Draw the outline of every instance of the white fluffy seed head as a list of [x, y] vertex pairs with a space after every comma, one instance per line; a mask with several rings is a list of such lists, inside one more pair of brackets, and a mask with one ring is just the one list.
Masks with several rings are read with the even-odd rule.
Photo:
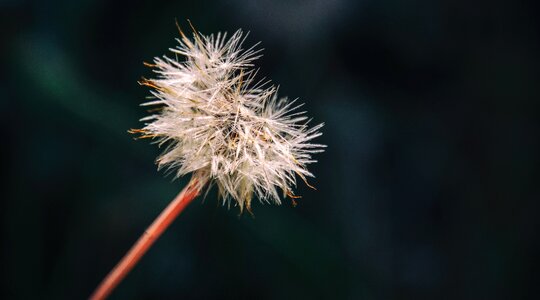
[[296, 184], [296, 176], [306, 182], [306, 177], [314, 177], [306, 168], [307, 164], [315, 162], [311, 157], [312, 153], [323, 151], [324, 145], [315, 144], [310, 141], [322, 134], [318, 131], [324, 124], [309, 127], [305, 111], [297, 111], [303, 105], [277, 96], [277, 88], [268, 81], [255, 81], [256, 71], [253, 67], [253, 61], [260, 57], [260, 51], [252, 47], [246, 50], [241, 47], [246, 36], [240, 29], [227, 39], [227, 33], [205, 36], [195, 31], [191, 40], [182, 33], [177, 47], [169, 50], [175, 54], [175, 58], [156, 57], [153, 64], [149, 64], [157, 75], [155, 79], [142, 79], [141, 84], [151, 87], [152, 100], [142, 105], [157, 105], [152, 114], [142, 119], [145, 123], [144, 128], [132, 131], [155, 139], [160, 145], [167, 144], [166, 150], [157, 160], [159, 168], [165, 167], [176, 172], [178, 177], [192, 172], [202, 182], [215, 183], [224, 202], [229, 204], [232, 198], [242, 211], [245, 206], [249, 211], [253, 194], [263, 201], [280, 204], [280, 192], [295, 199], [292, 189]]

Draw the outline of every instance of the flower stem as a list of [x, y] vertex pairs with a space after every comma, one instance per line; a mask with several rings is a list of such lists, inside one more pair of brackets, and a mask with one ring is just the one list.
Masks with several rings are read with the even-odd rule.
[[110, 294], [123, 279], [134, 267], [151, 246], [176, 218], [183, 210], [199, 193], [201, 187], [197, 179], [193, 178], [190, 182], [176, 197], [161, 213], [147, 229], [129, 251], [114, 268], [101, 283], [90, 297], [89, 300], [97, 300], [106, 299]]

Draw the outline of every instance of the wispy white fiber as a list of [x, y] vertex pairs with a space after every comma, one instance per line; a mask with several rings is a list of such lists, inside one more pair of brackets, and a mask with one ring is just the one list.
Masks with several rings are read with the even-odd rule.
[[166, 145], [166, 150], [156, 159], [159, 167], [175, 171], [178, 177], [193, 172], [200, 181], [216, 184], [225, 204], [232, 199], [242, 208], [250, 209], [253, 194], [263, 201], [281, 204], [280, 195], [295, 197], [292, 190], [298, 177], [305, 181], [314, 175], [307, 170], [306, 165], [315, 162], [310, 154], [323, 151], [324, 145], [312, 143], [313, 139], [321, 135], [319, 131], [323, 124], [309, 126], [310, 121], [303, 111], [298, 110], [303, 105], [277, 96], [277, 88], [268, 81], [255, 81], [256, 71], [253, 67], [253, 62], [262, 55], [254, 46], [246, 49], [241, 48], [246, 36], [240, 29], [229, 37], [222, 33], [206, 36], [194, 31], [192, 39], [181, 33], [178, 47], [170, 49], [174, 56], [155, 57], [152, 66], [156, 75], [156, 79], [142, 79], [141, 84], [151, 87], [152, 100], [142, 105], [156, 106], [152, 114], [142, 119], [146, 123], [143, 129], [134, 131], [155, 139], [161, 145]]

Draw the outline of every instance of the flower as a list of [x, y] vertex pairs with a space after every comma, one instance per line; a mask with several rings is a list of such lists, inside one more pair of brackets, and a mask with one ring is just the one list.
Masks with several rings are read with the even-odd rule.
[[[193, 29], [193, 39], [189, 39], [180, 29], [181, 38], [177, 39], [179, 46], [169, 50], [176, 55], [174, 59], [166, 56], [154, 58], [153, 64], [148, 64], [158, 76], [154, 79], [144, 79], [139, 83], [152, 88], [152, 101], [142, 104], [148, 106], [158, 105], [157, 109], [150, 110], [152, 114], [142, 119], [145, 124], [144, 128], [130, 131], [156, 140], [159, 145], [167, 144], [166, 150], [157, 159], [158, 167], [176, 171], [177, 177], [193, 172], [200, 182], [216, 184], [224, 204], [233, 199], [238, 206], [250, 210], [253, 193], [262, 201], [281, 203], [278, 187], [286, 196], [297, 198], [291, 190], [296, 184], [296, 175], [307, 184], [306, 177], [313, 177], [305, 165], [315, 162], [310, 154], [323, 151], [324, 145], [311, 143], [311, 140], [321, 135], [319, 130], [324, 124], [308, 127], [309, 120], [303, 111], [297, 111], [303, 105], [277, 96], [277, 88], [268, 81], [255, 81], [257, 70], [253, 69], [253, 62], [261, 56], [255, 45], [245, 50], [241, 47], [246, 37], [240, 29], [227, 39], [227, 33], [205, 36]], [[179, 60], [177, 56], [183, 56], [185, 60]]]

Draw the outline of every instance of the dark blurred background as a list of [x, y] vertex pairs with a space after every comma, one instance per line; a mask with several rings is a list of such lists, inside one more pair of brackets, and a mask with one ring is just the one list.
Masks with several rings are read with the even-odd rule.
[[2, 253], [2, 299], [85, 299], [151, 222], [186, 183], [156, 171], [154, 160], [161, 150], [145, 141], [135, 141], [126, 130], [140, 127], [145, 111], [141, 106], [149, 90], [136, 84], [141, 76], [152, 77], [152, 72], [141, 63], [166, 53], [176, 45], [175, 17], [185, 29], [189, 18], [201, 33], [249, 29], [248, 45], [261, 40], [265, 55], [258, 63], [261, 73], [281, 85], [280, 94], [300, 98], [316, 122], [326, 122], [320, 142], [329, 146], [310, 169], [316, 176], [317, 192], [300, 183], [297, 192], [303, 196], [295, 209], [288, 200], [281, 206], [254, 204], [255, 218], [219, 206], [215, 193], [189, 206], [114, 293], [110, 299], [527, 299], [539, 293], [538, 259], [539, 139], [539, 11], [537, 2], [442, 0], [405, 1], [385, 0], [137, 1], [43, 1], [0, 0], [0, 126], [2, 133]]

